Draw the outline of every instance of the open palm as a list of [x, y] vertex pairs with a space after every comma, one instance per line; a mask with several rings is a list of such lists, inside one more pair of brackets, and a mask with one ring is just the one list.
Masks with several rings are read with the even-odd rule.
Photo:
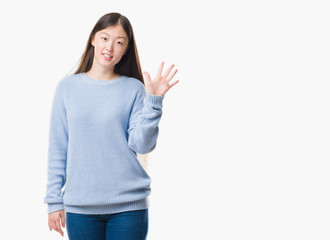
[[166, 71], [163, 76], [162, 73], [164, 65], [164, 61], [162, 61], [160, 65], [157, 73], [154, 79], [152, 81], [148, 72], [143, 72], [145, 83], [146, 92], [153, 95], [160, 95], [164, 96], [167, 91], [179, 82], [179, 80], [174, 81], [176, 82], [170, 83], [170, 82], [173, 78], [176, 73], [177, 73], [178, 69], [174, 70], [175, 71], [170, 74], [170, 73], [174, 66], [174, 64], [171, 65]]

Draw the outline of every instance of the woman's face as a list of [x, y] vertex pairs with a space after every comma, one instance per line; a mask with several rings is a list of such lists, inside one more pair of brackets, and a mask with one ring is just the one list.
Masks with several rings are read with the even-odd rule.
[[127, 49], [128, 43], [128, 38], [126, 32], [120, 24], [116, 24], [118, 25], [111, 26], [102, 30], [98, 31], [93, 38], [91, 43], [94, 47], [94, 61], [96, 61], [102, 66], [114, 68], [115, 65], [120, 61], [122, 57], [125, 53]]

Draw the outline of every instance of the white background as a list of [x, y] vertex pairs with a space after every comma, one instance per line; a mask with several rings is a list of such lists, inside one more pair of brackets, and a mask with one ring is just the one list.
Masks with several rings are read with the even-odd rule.
[[152, 186], [148, 240], [190, 239], [255, 240], [330, 239], [329, 153], [330, 135], [329, 91], [330, 37], [329, 30], [330, 16], [327, 1], [278, 0], [274, 1], [169, 1], [94, 1], [15, 1], [0, 3], [1, 45], [1, 86], [0, 91], [1, 125], [0, 177], [1, 191], [1, 238], [7, 239], [67, 239], [66, 228], [64, 238], [54, 231], [50, 232], [47, 223], [47, 206], [42, 202], [46, 192], [47, 154], [51, 103], [57, 82], [77, 66], [93, 26], [100, 17], [109, 12], [120, 12], [129, 19], [133, 27], [143, 71], [147, 71], [153, 78], [161, 61], [165, 61], [166, 69], [172, 62], [179, 71], [173, 80], [181, 80], [165, 96], [157, 148], [149, 156], [149, 171], [152, 178]]

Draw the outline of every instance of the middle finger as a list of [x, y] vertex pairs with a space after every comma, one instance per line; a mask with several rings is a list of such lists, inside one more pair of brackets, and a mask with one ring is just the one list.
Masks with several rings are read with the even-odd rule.
[[164, 62], [165, 61], [162, 61], [158, 69], [158, 71], [156, 77], [160, 78], [163, 70]]
[[56, 220], [56, 231], [58, 231], [62, 236], [63, 234], [63, 233], [58, 220], [57, 222]]

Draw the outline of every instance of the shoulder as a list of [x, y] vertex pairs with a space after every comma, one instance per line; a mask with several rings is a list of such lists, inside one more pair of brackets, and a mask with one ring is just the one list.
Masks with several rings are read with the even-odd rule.
[[61, 78], [60, 79], [57, 84], [56, 88], [62, 91], [65, 89], [69, 88], [75, 83], [76, 83], [79, 78], [81, 78], [81, 74], [69, 74], [71, 75], [66, 75]]
[[82, 78], [82, 74], [84, 73], [79, 73], [77, 74], [72, 74], [66, 75], [60, 79], [59, 83], [64, 84], [69, 84], [73, 82], [75, 82], [79, 79]]
[[145, 89], [145, 85], [138, 79], [133, 77], [128, 77], [128, 75], [125, 79], [125, 89], [123, 89], [124, 93], [123, 92], [123, 96], [125, 96], [133, 102], [139, 101], [144, 98], [146, 93]]
[[139, 88], [144, 88], [144, 84], [138, 79], [133, 77], [130, 77], [126, 76], [126, 81], [130, 86], [138, 89]]
[[127, 89], [128, 87], [130, 91], [132, 91], [137, 94], [138, 93], [143, 94], [145, 91], [145, 87], [144, 83], [142, 83], [139, 79], [132, 77], [126, 77], [126, 81], [125, 81]]

